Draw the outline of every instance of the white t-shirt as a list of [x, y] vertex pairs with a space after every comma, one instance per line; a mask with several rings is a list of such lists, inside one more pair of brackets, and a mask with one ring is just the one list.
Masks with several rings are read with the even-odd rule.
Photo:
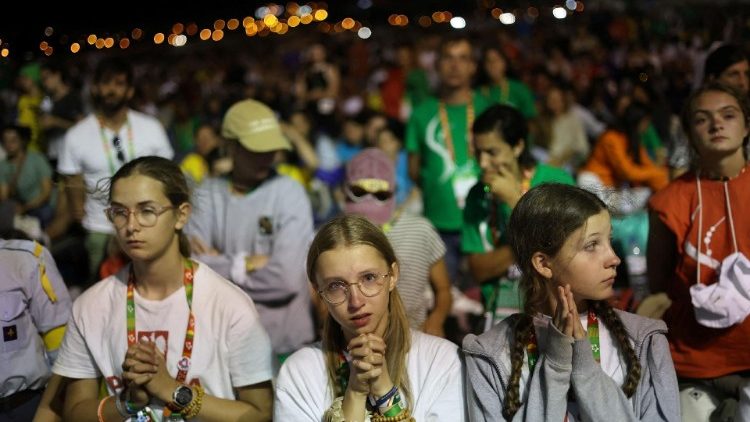
[[[600, 360], [600, 364], [603, 371], [618, 385], [622, 385], [627, 374], [627, 365], [621, 352], [618, 344], [613, 338], [610, 332], [601, 319], [598, 324], [599, 330]], [[535, 324], [536, 334], [536, 338], [540, 341], [539, 348], [542, 354], [545, 346], [542, 342], [547, 338], [547, 331], [551, 322], [551, 318], [544, 315], [547, 325]], [[530, 372], [528, 366], [528, 355], [525, 353], [520, 386], [520, 395], [526, 400], [527, 395], [524, 388], [528, 381]], [[574, 422], [581, 419], [575, 417], [579, 414], [576, 402], [568, 402], [568, 422]], [[580, 314], [580, 320], [584, 330], [588, 329], [588, 317], [587, 313]], [[540, 320], [535, 319], [535, 322]]]
[[[421, 422], [440, 421], [461, 422], [465, 420], [464, 384], [462, 367], [456, 345], [443, 339], [412, 330], [412, 345], [407, 357], [407, 370], [413, 397], [409, 407], [414, 419]], [[320, 343], [302, 348], [286, 360], [280, 371], [276, 385], [274, 411], [274, 422], [321, 422], [326, 411], [333, 401], [323, 354]]]
[[116, 134], [121, 140], [121, 146], [126, 162], [142, 156], [155, 155], [170, 159], [174, 155], [164, 128], [158, 120], [150, 116], [130, 109], [127, 115], [127, 123], [122, 126], [117, 134], [108, 128], [104, 128], [104, 136], [96, 116], [91, 114], [70, 128], [65, 135], [57, 169], [61, 175], [83, 175], [87, 191], [85, 205], [85, 214], [82, 224], [89, 231], [104, 233], [113, 233], [113, 229], [103, 211], [106, 206], [105, 183], [122, 164], [118, 161], [112, 141]]
[[[272, 379], [272, 355], [269, 337], [261, 325], [252, 299], [239, 288], [221, 277], [203, 263], [199, 265], [194, 277], [193, 310], [195, 318], [194, 348], [186, 382], [193, 384], [198, 380], [208, 394], [224, 399], [236, 399], [232, 388], [255, 384]], [[58, 358], [53, 368], [54, 373], [74, 379], [105, 377], [110, 394], [120, 393], [122, 389], [122, 366], [127, 348], [126, 327], [126, 300], [127, 282], [130, 265], [119, 272], [97, 283], [82, 294], [73, 304], [73, 315], [69, 323]], [[177, 376], [177, 361], [181, 358], [189, 313], [184, 286], [162, 301], [145, 300], [135, 291], [137, 338], [147, 337], [156, 342], [159, 348], [166, 351], [167, 367], [170, 375]], [[159, 403], [151, 406], [160, 414], [163, 406]]]

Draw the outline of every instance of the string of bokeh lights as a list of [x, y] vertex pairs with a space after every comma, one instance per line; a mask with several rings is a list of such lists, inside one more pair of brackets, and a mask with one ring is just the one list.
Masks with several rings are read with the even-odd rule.
[[[196, 23], [174, 23], [168, 32], [156, 32], [150, 37], [144, 29], [137, 27], [127, 32], [119, 32], [112, 35], [99, 35], [85, 32], [75, 37], [64, 34], [53, 40], [55, 32], [53, 27], [46, 27], [42, 39], [39, 44], [39, 50], [46, 56], [51, 56], [59, 51], [76, 54], [87, 49], [109, 49], [117, 47], [123, 50], [128, 49], [135, 43], [152, 41], [156, 45], [166, 44], [173, 47], [182, 47], [193, 41], [208, 41], [221, 42], [228, 31], [244, 30], [246, 37], [264, 37], [272, 35], [283, 35], [296, 28], [317, 23], [317, 30], [324, 33], [336, 33], [351, 32], [363, 40], [372, 37], [373, 29], [352, 17], [346, 17], [335, 23], [326, 22], [329, 16], [327, 4], [313, 2], [301, 5], [295, 2], [290, 2], [285, 5], [271, 4], [257, 8], [253, 15], [242, 18], [216, 19], [211, 27], [200, 28]], [[466, 28], [467, 22], [464, 17], [455, 15], [450, 11], [435, 11], [428, 15], [422, 15], [412, 20], [407, 15], [394, 13], [388, 17], [387, 22], [391, 27], [407, 27], [414, 22], [421, 27], [426, 28], [435, 25], [448, 25], [457, 30]], [[534, 22], [542, 12], [539, 8], [531, 6], [523, 10], [519, 9], [505, 10], [495, 6], [495, 0], [481, 0], [480, 6], [488, 16], [504, 25], [514, 25], [517, 19], [524, 19], [528, 22]], [[564, 19], [574, 13], [584, 12], [584, 2], [574, 0], [566, 0], [563, 5], [556, 5], [547, 9], [555, 19]], [[11, 45], [0, 38], [0, 58], [11, 58]], [[364, 9], [371, 7], [371, 0], [359, 0], [357, 4]]]

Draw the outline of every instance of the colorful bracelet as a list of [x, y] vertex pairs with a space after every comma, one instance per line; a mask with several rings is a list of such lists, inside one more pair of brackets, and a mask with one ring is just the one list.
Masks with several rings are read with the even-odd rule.
[[398, 393], [398, 388], [395, 384], [386, 394], [377, 399], [371, 395], [369, 396], [370, 402], [373, 408], [377, 409], [387, 403], [390, 399], [392, 397]]
[[100, 401], [97, 410], [97, 414], [98, 422], [104, 422], [103, 412], [105, 404], [106, 401], [112, 397], [113, 396], [107, 396]]

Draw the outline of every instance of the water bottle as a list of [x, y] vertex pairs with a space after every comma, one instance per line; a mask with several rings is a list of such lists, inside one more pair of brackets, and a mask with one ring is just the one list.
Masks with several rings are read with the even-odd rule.
[[628, 271], [628, 278], [630, 287], [633, 292], [633, 299], [636, 304], [649, 295], [645, 249], [641, 247], [635, 237], [631, 235], [626, 252], [626, 263]]

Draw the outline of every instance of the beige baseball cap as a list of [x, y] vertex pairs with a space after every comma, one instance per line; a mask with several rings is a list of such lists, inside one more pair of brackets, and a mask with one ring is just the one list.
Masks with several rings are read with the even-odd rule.
[[277, 118], [272, 110], [264, 104], [255, 100], [247, 99], [233, 104], [224, 115], [222, 126], [222, 136], [227, 139], [236, 139], [246, 149], [253, 152], [267, 152], [285, 149], [291, 151], [291, 145], [282, 132]]

